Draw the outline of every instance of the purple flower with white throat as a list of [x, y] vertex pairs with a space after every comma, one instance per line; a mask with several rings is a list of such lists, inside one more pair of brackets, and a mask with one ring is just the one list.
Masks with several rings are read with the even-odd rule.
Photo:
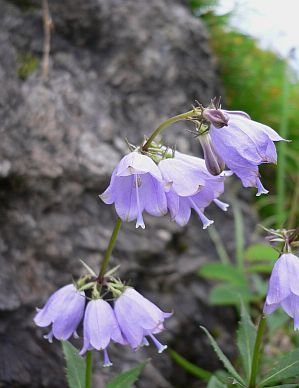
[[191, 215], [191, 209], [194, 209], [202, 221], [204, 229], [211, 225], [214, 221], [207, 218], [204, 213], [204, 210], [213, 200], [217, 206], [226, 211], [229, 205], [217, 199], [224, 190], [224, 175], [230, 175], [230, 172], [223, 172], [222, 175], [214, 176], [209, 173], [205, 165], [205, 160], [176, 152], [174, 158], [162, 160], [158, 165], [164, 179], [168, 182], [169, 190], [166, 194], [168, 206], [172, 219], [182, 226], [187, 224]]
[[107, 349], [111, 340], [117, 343], [124, 345], [126, 344], [121, 332], [113, 310], [109, 303], [101, 299], [95, 299], [90, 301], [87, 305], [85, 313], [83, 325], [84, 339], [83, 347], [79, 354], [83, 355], [87, 351], [92, 349], [103, 350], [104, 354], [104, 361], [103, 366], [107, 367], [112, 365], [108, 355]]
[[145, 211], [151, 215], [156, 216], [161, 216], [167, 214], [167, 205], [164, 187], [164, 183], [159, 169], [155, 163], [151, 158], [134, 150], [123, 158], [113, 172], [109, 186], [106, 190], [100, 197], [106, 204], [110, 204], [115, 203], [115, 208], [118, 215], [123, 221], [131, 221], [136, 219], [136, 228], [140, 226], [145, 229], [142, 213]]
[[51, 295], [49, 299], [43, 308], [39, 309], [34, 319], [35, 325], [42, 327], [46, 327], [52, 324], [50, 332], [45, 336], [51, 343], [54, 336], [57, 340], [67, 340], [72, 335], [77, 336], [76, 330], [83, 316], [85, 304], [85, 295], [83, 291], [78, 291], [72, 283], [61, 288]]
[[298, 331], [299, 327], [299, 258], [291, 253], [285, 253], [276, 261], [270, 278], [267, 296], [264, 307], [264, 314], [270, 314], [276, 310], [280, 305], [288, 315], [294, 319], [294, 329]]
[[164, 330], [164, 320], [172, 315], [172, 313], [166, 313], [161, 310], [154, 304], [144, 297], [134, 289], [131, 287], [127, 287], [121, 296], [118, 297], [114, 306], [114, 311], [122, 333], [130, 346], [135, 350], [139, 347], [144, 345], [148, 345], [147, 336], [151, 338], [160, 353], [168, 347], [159, 342], [154, 335], [159, 333]]
[[259, 165], [265, 163], [276, 163], [277, 159], [276, 148], [274, 142], [284, 140], [271, 128], [263, 124], [254, 121], [244, 112], [219, 110], [224, 116], [227, 123], [222, 126], [219, 125], [219, 117], [213, 118], [213, 114], [204, 114], [210, 112], [208, 107], [202, 114], [209, 119], [211, 123], [209, 133], [214, 150], [225, 163], [229, 169], [235, 173], [241, 180], [244, 187], [258, 187], [257, 196], [268, 192], [263, 186], [260, 180], [260, 175], [258, 169]]

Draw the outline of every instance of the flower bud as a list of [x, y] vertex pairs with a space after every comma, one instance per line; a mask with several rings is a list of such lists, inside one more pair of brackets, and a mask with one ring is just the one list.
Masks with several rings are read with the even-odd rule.
[[214, 148], [209, 134], [207, 133], [203, 135], [198, 136], [204, 153], [204, 155], [205, 163], [208, 171], [213, 175], [218, 175], [223, 171], [225, 167], [225, 163], [217, 153]]
[[212, 125], [217, 128], [221, 128], [228, 125], [229, 117], [223, 110], [210, 108], [205, 108], [207, 109], [204, 109], [202, 114], [205, 119], [211, 122]]

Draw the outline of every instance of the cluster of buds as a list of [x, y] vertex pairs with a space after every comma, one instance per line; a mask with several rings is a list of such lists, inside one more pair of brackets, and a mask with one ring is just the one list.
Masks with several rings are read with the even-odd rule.
[[[104, 359], [103, 366], [112, 366], [108, 354], [107, 349], [111, 341], [123, 345], [128, 345], [134, 350], [149, 343], [147, 337], [151, 339], [160, 353], [167, 347], [158, 341], [155, 335], [164, 330], [164, 320], [172, 315], [172, 313], [165, 313], [154, 304], [144, 297], [133, 288], [125, 285], [119, 280], [109, 275], [100, 280], [95, 278], [91, 281], [90, 276], [85, 276], [76, 283], [64, 286], [51, 295], [44, 307], [38, 310], [34, 320], [37, 326], [44, 327], [52, 325], [50, 332], [44, 337], [52, 343], [53, 337], [59, 340], [66, 340], [73, 336], [78, 339], [77, 329], [83, 319], [83, 345], [80, 355], [91, 349], [104, 351]], [[112, 296], [106, 300], [105, 295]]]

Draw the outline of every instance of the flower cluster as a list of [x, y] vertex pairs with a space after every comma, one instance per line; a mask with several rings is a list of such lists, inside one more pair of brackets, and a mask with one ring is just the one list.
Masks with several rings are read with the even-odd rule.
[[[117, 296], [113, 305], [99, 296], [86, 302], [87, 299], [84, 291], [77, 289], [75, 285], [71, 284], [63, 287], [51, 295], [44, 307], [37, 312], [34, 321], [40, 327], [52, 326], [51, 331], [45, 336], [51, 343], [54, 336], [57, 340], [68, 340], [71, 336], [78, 337], [77, 329], [83, 318], [83, 346], [80, 352], [81, 355], [90, 349], [103, 350], [104, 354], [104, 359], [103, 366], [108, 366], [112, 365], [109, 359], [107, 349], [111, 341], [124, 345], [128, 345], [134, 350], [149, 343], [146, 337], [150, 337], [160, 354], [167, 346], [160, 343], [154, 335], [159, 333], [164, 330], [164, 320], [172, 315], [171, 313], [165, 313], [155, 305], [131, 287], [124, 286], [118, 282], [117, 285]], [[111, 291], [115, 290], [111, 284]]]
[[114, 203], [117, 214], [124, 221], [131, 221], [136, 219], [136, 227], [145, 227], [142, 214], [144, 210], [152, 216], [163, 216], [169, 211], [172, 219], [180, 225], [185, 225], [189, 220], [192, 208], [196, 211], [205, 228], [214, 222], [204, 215], [204, 209], [213, 201], [223, 210], [227, 210], [228, 205], [217, 199], [224, 192], [224, 181], [225, 175], [230, 175], [224, 172], [218, 176], [211, 175], [206, 168], [204, 160], [176, 152], [174, 156], [165, 157], [161, 158], [158, 164], [149, 156], [142, 153], [137, 149], [123, 157], [113, 172], [109, 186], [100, 197], [107, 204]]
[[[133, 151], [123, 157], [113, 172], [109, 186], [100, 197], [106, 204], [115, 204], [115, 208], [118, 215], [123, 221], [131, 221], [136, 220], [136, 227], [146, 228], [142, 217], [144, 211], [154, 216], [162, 216], [169, 212], [172, 220], [183, 226], [189, 221], [191, 209], [194, 209], [202, 221], [204, 229], [212, 223], [204, 214], [204, 210], [212, 201], [223, 210], [227, 210], [228, 205], [222, 202], [218, 198], [224, 191], [224, 177], [234, 173], [239, 177], [245, 187], [258, 187], [257, 196], [268, 192], [261, 184], [258, 166], [263, 163], [276, 163], [277, 157], [274, 142], [282, 139], [274, 130], [267, 126], [251, 120], [247, 113], [236, 111], [226, 111], [216, 108], [212, 105], [207, 108], [203, 108], [190, 119], [196, 126], [197, 130], [196, 134], [200, 141], [204, 154], [204, 159], [183, 154], [179, 152], [169, 152], [164, 146], [153, 143], [148, 146], [133, 147]], [[224, 170], [226, 164], [229, 171]]]

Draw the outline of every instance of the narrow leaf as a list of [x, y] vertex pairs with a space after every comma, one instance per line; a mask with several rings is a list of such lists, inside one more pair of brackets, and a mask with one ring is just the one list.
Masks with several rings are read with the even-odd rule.
[[251, 369], [253, 352], [256, 336], [256, 327], [252, 322], [250, 317], [243, 303], [241, 303], [241, 319], [239, 323], [239, 326], [237, 334], [237, 344], [241, 357], [242, 364], [245, 372], [246, 378], [249, 379]]
[[236, 286], [228, 284], [223, 284], [214, 287], [211, 291], [209, 296], [210, 298], [210, 302], [214, 305], [235, 305], [239, 306], [240, 298], [246, 302], [253, 301], [255, 297], [245, 283], [241, 286]]
[[276, 260], [279, 256], [279, 252], [277, 251], [272, 247], [268, 245], [264, 244], [253, 244], [248, 247], [245, 251], [245, 256], [246, 260], [251, 261], [268, 261], [272, 262]]
[[234, 285], [244, 285], [244, 277], [242, 273], [234, 266], [230, 264], [216, 263], [208, 263], [203, 265], [202, 265], [199, 271], [199, 274], [207, 279], [220, 280], [226, 281]]
[[62, 341], [62, 346], [66, 362], [66, 366], [67, 378], [69, 388], [85, 388], [85, 381], [86, 363], [85, 359], [78, 354], [78, 349], [75, 348], [70, 342], [66, 341]]
[[236, 380], [244, 386], [245, 384], [242, 378], [235, 369], [229, 360], [225, 355], [220, 348], [217, 343], [206, 328], [202, 326], [200, 326], [203, 331], [205, 332], [208, 337], [211, 344], [218, 357], [222, 362], [224, 366], [234, 379]]
[[262, 381], [259, 385], [264, 386], [269, 384], [278, 383], [285, 379], [299, 376], [299, 348], [283, 356], [278, 359], [276, 364], [273, 369], [269, 371], [269, 372]]
[[213, 375], [209, 381], [207, 388], [227, 388], [227, 385], [223, 383], [219, 380], [218, 379], [218, 378], [214, 376]]
[[174, 350], [168, 349], [168, 351], [172, 359], [179, 365], [188, 372], [194, 376], [200, 378], [198, 379], [207, 380], [211, 377], [211, 373], [195, 365], [184, 358], [176, 352]]
[[140, 374], [144, 368], [147, 362], [147, 361], [144, 362], [139, 364], [135, 367], [120, 374], [111, 379], [107, 384], [106, 388], [132, 388], [133, 384], [137, 381]]
[[239, 205], [239, 203], [235, 198], [233, 209], [234, 219], [235, 239], [235, 243], [236, 259], [237, 265], [240, 271], [244, 271], [244, 229], [242, 212]]

